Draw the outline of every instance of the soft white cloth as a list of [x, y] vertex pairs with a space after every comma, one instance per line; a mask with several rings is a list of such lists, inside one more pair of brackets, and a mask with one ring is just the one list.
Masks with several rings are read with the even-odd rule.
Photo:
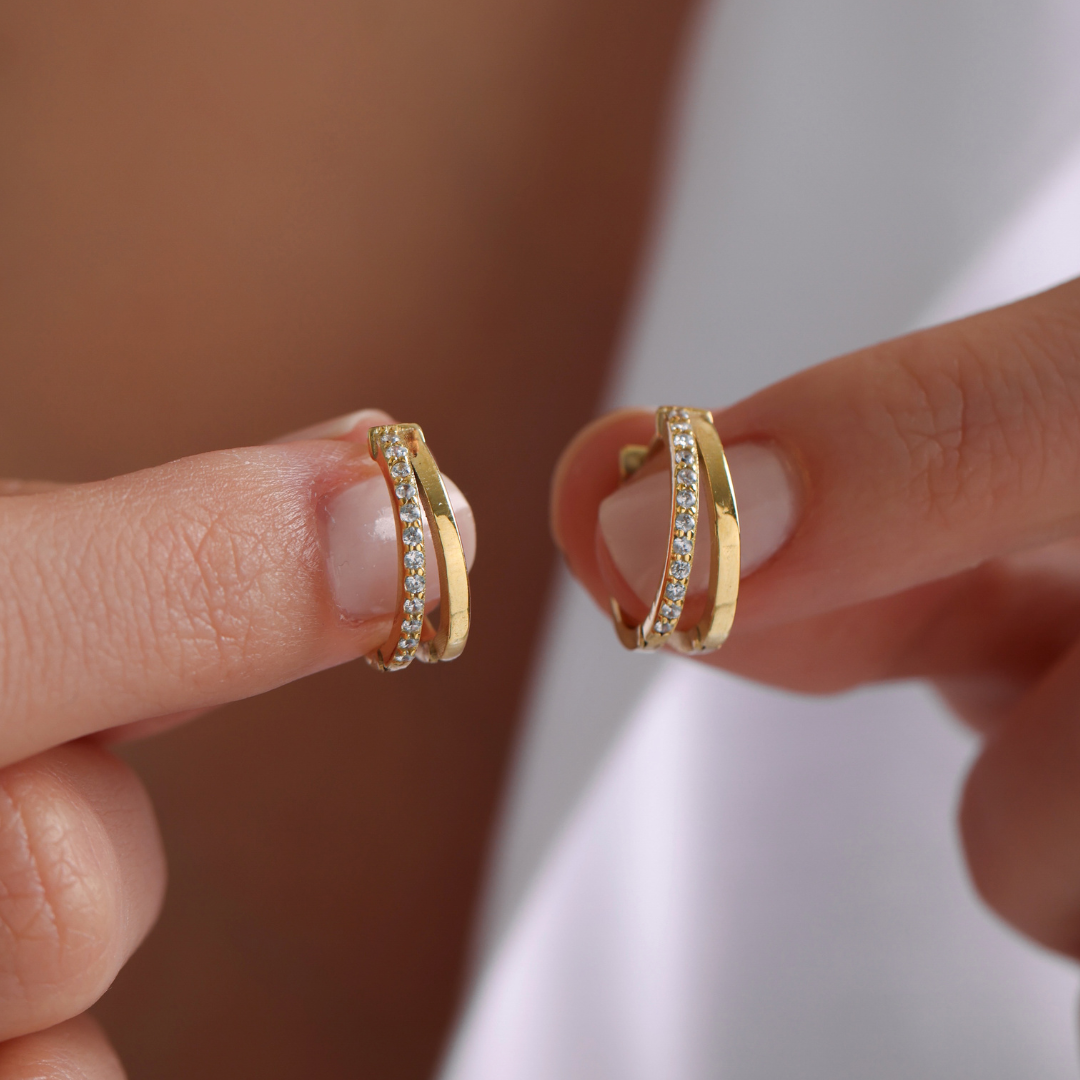
[[834, 700], [802, 701], [699, 667], [670, 666], [639, 707], [553, 852], [487, 969], [447, 1074], [459, 1080], [703, 1080], [707, 1078], [831, 1080], [1062, 1079], [1076, 1075], [1073, 1041], [1075, 978], [1067, 964], [1035, 953], [975, 906], [963, 877], [950, 827], [955, 782], [969, 756], [969, 740], [943, 717], [928, 692], [914, 688], [865, 691]]
[[[493, 872], [475, 990], [444, 1071], [445, 1080], [698, 1080], [923, 1080], [927, 1077], [1060, 1080], [1075, 1076], [1073, 969], [1019, 940], [980, 907], [963, 877], [951, 810], [971, 746], [929, 694], [916, 688], [881, 688], [823, 702], [776, 694], [691, 664], [625, 655], [591, 604], [564, 582], [536, 685]], [[808, 6], [795, 0], [731, 0], [706, 10], [692, 53], [667, 206], [612, 403], [680, 400], [721, 404], [830, 354], [1037, 290], [1080, 271], [1080, 9], [1066, 0], [987, 4], [985, 0], [837, 0]]]

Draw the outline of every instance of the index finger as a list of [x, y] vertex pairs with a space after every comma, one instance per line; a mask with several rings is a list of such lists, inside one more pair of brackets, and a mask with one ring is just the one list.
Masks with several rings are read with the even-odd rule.
[[[102, 482], [0, 500], [0, 765], [73, 738], [148, 717], [202, 709], [254, 694], [368, 652], [386, 639], [397, 595], [397, 548], [391, 500], [384, 478], [363, 447], [350, 442], [319, 440], [215, 452]], [[467, 503], [459, 520], [467, 550], [472, 547]]]

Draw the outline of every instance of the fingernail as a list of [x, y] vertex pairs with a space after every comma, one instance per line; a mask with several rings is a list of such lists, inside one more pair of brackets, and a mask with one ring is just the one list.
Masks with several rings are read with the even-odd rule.
[[[634, 593], [645, 603], [651, 603], [658, 586], [667, 549], [671, 493], [669, 473], [658, 470], [629, 481], [600, 504], [599, 529], [612, 561]], [[793, 530], [798, 510], [797, 492], [790, 467], [775, 445], [748, 441], [725, 449], [739, 513], [741, 548], [741, 576], [746, 577], [781, 549]], [[704, 592], [708, 585], [708, 559], [694, 559], [688, 588], [691, 594]]]
[[[328, 572], [334, 599], [345, 617], [362, 620], [396, 613], [399, 551], [393, 501], [384, 478], [378, 474], [336, 493], [325, 505], [325, 516]], [[324, 439], [364, 442], [371, 427], [395, 422], [390, 415], [378, 409], [363, 409], [289, 433], [271, 441], [277, 443]], [[476, 523], [469, 503], [455, 483], [444, 475], [443, 479], [455, 516], [467, 563], [470, 570], [476, 557]], [[429, 610], [437, 605], [440, 593], [437, 568], [429, 525], [426, 518], [422, 519], [427, 573], [425, 603]]]
[[394, 422], [387, 414], [377, 409], [363, 409], [306, 427], [269, 441], [274, 444], [308, 440], [329, 439], [347, 439], [351, 436], [351, 441], [362, 441], [370, 427]]
[[[334, 495], [326, 504], [326, 535], [329, 578], [335, 601], [345, 617], [360, 620], [396, 614], [399, 551], [392, 498], [384, 478], [379, 474], [352, 486]], [[443, 480], [454, 511], [468, 566], [472, 567], [476, 548], [476, 526], [471, 507], [458, 487], [444, 475]], [[427, 582], [425, 598], [428, 609], [436, 605], [439, 595], [438, 571], [428, 522], [423, 518]]]

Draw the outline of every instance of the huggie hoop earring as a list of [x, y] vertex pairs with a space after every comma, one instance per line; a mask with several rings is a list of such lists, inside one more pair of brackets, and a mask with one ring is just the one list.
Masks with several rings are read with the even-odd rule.
[[[731, 628], [737, 599], [740, 567], [740, 536], [735, 498], [723, 448], [708, 410], [663, 406], [656, 412], [656, 432], [649, 446], [627, 445], [619, 454], [620, 473], [625, 481], [666, 447], [669, 453], [672, 485], [671, 521], [664, 571], [657, 594], [645, 619], [638, 625], [628, 623], [616, 599], [610, 598], [611, 610], [619, 640], [629, 649], [652, 650], [668, 644], [680, 652], [698, 654], [713, 651], [722, 645]], [[710, 561], [707, 610], [699, 622], [687, 632], [676, 629], [686, 600], [692, 562], [704, 543], [708, 545]], [[705, 526], [701, 520], [701, 508], [705, 508]]]
[[[395, 520], [398, 543], [398, 602], [393, 631], [384, 645], [366, 656], [368, 663], [382, 671], [400, 671], [417, 658], [430, 663], [457, 658], [465, 647], [470, 625], [470, 595], [466, 562], [453, 510], [440, 474], [420, 427], [412, 423], [373, 427], [369, 432], [369, 448], [372, 458], [380, 464], [395, 502]], [[422, 513], [429, 523], [440, 586], [440, 617], [437, 631], [425, 614], [426, 572]]]

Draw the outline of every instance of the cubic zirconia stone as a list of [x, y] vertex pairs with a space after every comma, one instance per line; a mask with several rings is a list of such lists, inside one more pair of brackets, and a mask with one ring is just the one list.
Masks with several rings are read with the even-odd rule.
[[693, 549], [693, 543], [689, 539], [681, 537], [676, 537], [673, 542], [673, 550], [676, 554], [685, 555], [690, 554]]
[[677, 622], [681, 614], [682, 609], [680, 605], [667, 603], [663, 603], [660, 608], [660, 614], [667, 619]]
[[683, 531], [692, 531], [695, 527], [696, 522], [693, 515], [683, 513], [677, 515], [675, 520], [676, 528]]
[[414, 485], [408, 482], [399, 484], [395, 488], [395, 494], [399, 500], [412, 500], [416, 495], [416, 489]]
[[693, 436], [689, 434], [675, 434], [672, 441], [675, 447], [683, 449], [692, 448], [694, 444]]
[[420, 550], [410, 550], [405, 553], [404, 558], [404, 566], [410, 569], [416, 569], [424, 566], [425, 559], [424, 552]]
[[678, 450], [675, 455], [675, 461], [681, 465], [692, 465], [696, 462], [696, 457], [692, 450]]
[[665, 596], [670, 600], [682, 600], [686, 593], [686, 586], [675, 582], [669, 582], [665, 589]]
[[399, 508], [399, 515], [402, 521], [411, 523], [420, 520], [420, 511], [418, 506], [413, 503], [406, 503]]
[[676, 501], [677, 505], [683, 508], [690, 508], [697, 504], [697, 498], [694, 492], [688, 489], [680, 489], [676, 495]]
[[682, 421], [671, 421], [669, 425], [670, 430], [675, 433], [688, 433], [692, 430], [690, 424]]
[[422, 600], [413, 598], [406, 600], [404, 604], [404, 612], [411, 614], [417, 614], [423, 612], [424, 608], [424, 604]]
[[670, 573], [673, 578], [680, 579], [684, 579], [688, 577], [690, 572], [690, 564], [683, 561], [676, 561], [671, 564]]
[[384, 454], [389, 461], [408, 458], [408, 450], [402, 445], [398, 444], [394, 444], [383, 447]]
[[398, 640], [397, 648], [404, 653], [410, 652], [415, 643], [404, 637]]
[[682, 468], [677, 473], [677, 478], [679, 482], [692, 486], [697, 483], [697, 471], [691, 468]]
[[420, 545], [423, 541], [423, 534], [422, 529], [416, 526], [409, 526], [403, 530], [403, 539], [406, 544], [413, 545]]
[[407, 462], [403, 461], [399, 461], [390, 467], [390, 471], [392, 476], [398, 479], [408, 479], [411, 475], [411, 469]]
[[407, 592], [413, 594], [423, 594], [425, 587], [425, 577], [416, 575], [410, 575], [405, 578], [404, 586]]
[[404, 619], [401, 625], [402, 631], [409, 634], [416, 634], [422, 629], [422, 620], [418, 619]]
[[673, 628], [673, 624], [659, 619], [654, 625], [654, 631], [659, 634], [663, 635], [669, 633]]
[[689, 418], [689, 413], [687, 409], [683, 408], [678, 408], [673, 410], [671, 415], [680, 419], [685, 420]]
[[383, 432], [379, 437], [380, 441], [384, 446], [400, 444], [400, 437], [396, 434], [392, 432]]

